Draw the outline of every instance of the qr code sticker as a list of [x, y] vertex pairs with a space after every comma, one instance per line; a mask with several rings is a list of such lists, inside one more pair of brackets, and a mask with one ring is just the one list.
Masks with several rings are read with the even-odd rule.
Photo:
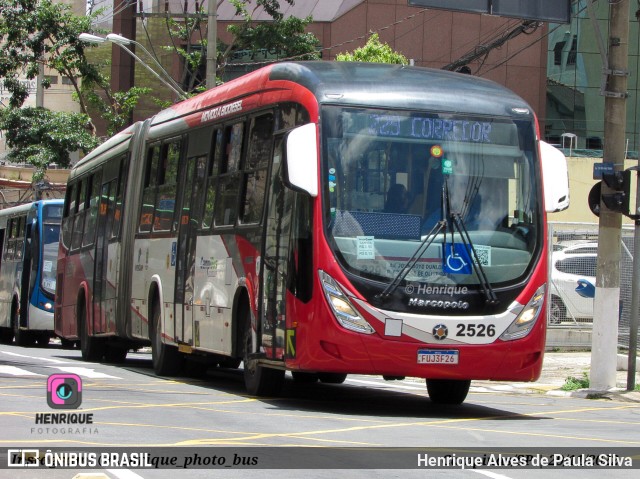
[[479, 264], [483, 266], [491, 266], [491, 247], [482, 245], [473, 245], [478, 259]]

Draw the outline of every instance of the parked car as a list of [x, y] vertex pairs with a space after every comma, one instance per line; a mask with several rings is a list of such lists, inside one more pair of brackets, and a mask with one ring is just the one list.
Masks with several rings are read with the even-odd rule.
[[593, 292], [595, 288], [595, 281], [597, 258], [597, 243], [590, 242], [567, 245], [562, 245], [552, 253], [549, 323], [558, 324], [568, 321], [575, 323], [581, 320], [593, 320]]

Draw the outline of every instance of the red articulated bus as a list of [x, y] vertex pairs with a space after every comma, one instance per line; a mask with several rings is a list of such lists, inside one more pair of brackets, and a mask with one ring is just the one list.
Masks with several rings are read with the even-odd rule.
[[493, 82], [444, 71], [393, 65], [334, 62], [292, 62], [270, 65], [173, 106], [115, 135], [78, 163], [70, 174], [64, 208], [58, 264], [55, 316], [55, 333], [69, 341], [79, 341], [84, 359], [122, 361], [129, 349], [151, 344], [154, 369], [160, 375], [177, 375], [186, 356], [197, 356], [223, 367], [244, 367], [245, 384], [250, 395], [274, 395], [281, 388], [287, 369], [297, 381], [343, 382], [349, 373], [425, 378], [429, 395], [434, 402], [457, 404], [465, 400], [472, 379], [534, 381], [540, 374], [544, 352], [547, 269], [546, 212], [557, 209], [569, 192], [563, 182], [542, 182], [557, 175], [552, 161], [542, 169], [536, 115], [521, 98]]

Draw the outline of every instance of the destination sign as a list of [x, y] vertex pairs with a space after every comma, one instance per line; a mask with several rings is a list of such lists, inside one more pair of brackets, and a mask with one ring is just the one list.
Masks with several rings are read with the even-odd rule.
[[346, 134], [357, 134], [387, 138], [410, 139], [444, 142], [460, 142], [467, 143], [508, 145], [517, 144], [516, 126], [510, 122], [482, 119], [464, 118], [441, 118], [437, 116], [412, 116], [396, 114], [344, 111], [343, 116], [343, 129]]

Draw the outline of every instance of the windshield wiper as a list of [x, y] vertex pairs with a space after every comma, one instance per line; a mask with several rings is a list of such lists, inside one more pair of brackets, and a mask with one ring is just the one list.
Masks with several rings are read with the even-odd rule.
[[448, 203], [448, 193], [445, 189], [447, 185], [443, 184], [441, 199], [441, 218], [432, 228], [427, 234], [409, 260], [405, 264], [393, 281], [380, 293], [375, 296], [378, 300], [385, 301], [389, 298], [412, 269], [420, 258], [433, 242], [439, 233], [444, 230], [446, 236], [447, 225]]
[[[447, 230], [451, 230], [452, 251], [455, 251], [455, 229], [457, 229], [462, 240], [463, 244], [471, 259], [472, 266], [477, 276], [486, 299], [486, 302], [493, 305], [499, 302], [479, 258], [461, 215], [458, 213], [451, 212], [450, 204], [450, 200], [447, 180], [445, 179], [442, 189], [441, 206], [441, 220], [437, 222], [425, 237], [414, 253], [393, 280], [376, 298], [382, 301], [386, 301], [395, 291], [399, 285], [406, 277], [420, 258], [433, 242], [441, 231], [444, 231], [444, 240], [446, 243], [446, 238]], [[447, 226], [451, 220], [452, 226]]]
[[378, 300], [385, 301], [389, 298], [412, 269], [420, 258], [433, 242], [442, 229], [446, 230], [446, 220], [439, 220], [433, 227], [425, 237], [414, 253], [391, 283], [380, 293], [375, 296]]
[[[493, 305], [499, 302], [479, 258], [467, 229], [465, 225], [464, 220], [460, 213], [451, 212], [450, 201], [448, 186], [448, 179], [445, 177], [443, 188], [443, 212], [446, 206], [446, 216], [452, 220], [451, 235], [451, 250], [453, 255], [455, 252], [455, 230], [457, 229], [466, 251], [469, 256], [473, 268], [479, 281], [487, 303]], [[469, 201], [465, 201], [468, 206]]]
[[486, 298], [486, 302], [492, 305], [499, 303], [499, 301], [486, 275], [484, 268], [481, 263], [469, 234], [465, 226], [464, 222], [459, 213], [452, 213], [451, 215], [455, 227], [459, 233], [465, 248], [471, 257], [471, 264], [477, 276]]

